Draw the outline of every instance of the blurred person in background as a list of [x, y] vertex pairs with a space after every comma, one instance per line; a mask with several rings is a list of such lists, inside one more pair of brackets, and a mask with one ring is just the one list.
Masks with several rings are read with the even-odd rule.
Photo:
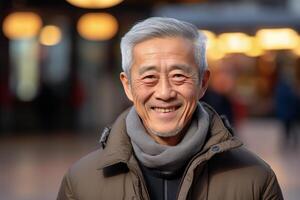
[[[283, 126], [283, 131], [284, 139], [282, 144], [282, 149], [287, 150], [295, 150], [298, 145], [298, 136], [297, 129], [296, 124], [299, 119], [300, 115], [300, 96], [299, 89], [300, 83], [299, 75], [300, 71], [298, 66], [295, 66], [285, 62], [285, 57], [279, 58], [278, 71], [279, 76], [275, 91], [275, 110], [277, 118], [280, 120]], [[279, 56], [283, 56], [280, 53]]]
[[203, 34], [192, 24], [174, 19], [153, 17], [138, 23], [123, 37], [121, 43], [122, 62], [123, 72], [119, 75], [127, 97], [133, 102], [133, 106], [122, 113], [110, 128], [105, 129], [100, 140], [102, 148], [89, 154], [74, 164], [64, 176], [57, 199], [61, 200], [68, 199], [89, 200], [104, 199], [151, 199], [155, 200], [194, 199], [221, 199], [225, 200], [256, 199], [283, 199], [281, 191], [275, 175], [269, 165], [242, 146], [241, 142], [232, 135], [232, 130], [208, 104], [197, 101], [202, 98], [208, 86], [210, 74], [207, 68], [206, 55], [206, 40]]
[[235, 120], [233, 109], [233, 103], [230, 98], [229, 95], [232, 91], [235, 84], [233, 80], [232, 74], [231, 70], [225, 68], [225, 66], [221, 66], [219, 67], [215, 67], [212, 69], [210, 69], [211, 73], [209, 86], [206, 91], [205, 94], [201, 100], [207, 103], [214, 108], [217, 113], [222, 116], [225, 115], [228, 120], [229, 120], [230, 124], [234, 124], [234, 118]]

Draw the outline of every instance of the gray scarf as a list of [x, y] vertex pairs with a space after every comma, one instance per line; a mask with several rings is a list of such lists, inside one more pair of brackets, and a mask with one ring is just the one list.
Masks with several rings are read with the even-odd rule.
[[195, 112], [192, 119], [190, 126], [187, 131], [180, 143], [175, 146], [162, 145], [155, 142], [146, 131], [134, 107], [132, 107], [129, 113], [126, 118], [126, 125], [127, 133], [130, 138], [135, 154], [140, 162], [145, 166], [151, 168], [158, 169], [162, 171], [168, 171], [173, 172], [178, 170], [182, 168], [191, 157], [201, 150], [205, 139], [207, 134], [209, 123], [209, 117], [208, 113], [204, 110], [201, 104], [199, 103]]

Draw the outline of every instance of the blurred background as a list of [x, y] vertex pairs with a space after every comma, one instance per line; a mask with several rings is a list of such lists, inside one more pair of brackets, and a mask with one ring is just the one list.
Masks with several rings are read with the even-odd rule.
[[55, 199], [62, 177], [70, 165], [85, 154], [99, 147], [98, 140], [104, 127], [112, 122], [120, 112], [130, 105], [122, 89], [119, 79], [121, 68], [121, 57], [119, 49], [120, 38], [136, 22], [151, 16], [166, 16], [188, 21], [194, 24], [205, 33], [208, 39], [208, 62], [212, 75], [209, 88], [203, 100], [214, 106], [219, 113], [226, 115], [235, 128], [237, 137], [241, 138], [247, 147], [256, 153], [269, 163], [276, 173], [286, 200], [296, 200], [300, 198], [300, 181], [298, 177], [300, 164], [300, 149], [298, 144], [300, 131], [300, 10], [300, 1], [295, 0], [122, 0], [7, 0], [0, 3], [0, 200], [46, 200]]

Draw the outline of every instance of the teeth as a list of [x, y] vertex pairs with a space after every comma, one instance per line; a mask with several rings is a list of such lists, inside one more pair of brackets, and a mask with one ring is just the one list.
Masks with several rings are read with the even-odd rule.
[[156, 107], [153, 109], [157, 112], [166, 113], [175, 111], [176, 108], [175, 107], [169, 108], [162, 108]]

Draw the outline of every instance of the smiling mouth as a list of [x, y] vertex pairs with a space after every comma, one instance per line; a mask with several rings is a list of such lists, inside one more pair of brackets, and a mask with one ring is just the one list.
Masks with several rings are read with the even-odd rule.
[[152, 107], [150, 108], [156, 112], [161, 113], [166, 113], [173, 112], [179, 108], [181, 106], [174, 106], [170, 107]]

